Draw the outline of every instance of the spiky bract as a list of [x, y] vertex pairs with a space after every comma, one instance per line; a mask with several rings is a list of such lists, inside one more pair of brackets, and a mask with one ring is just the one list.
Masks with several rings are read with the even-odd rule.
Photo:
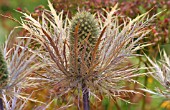
[[155, 88], [156, 92], [150, 90], [144, 89], [145, 91], [150, 93], [156, 95], [163, 97], [170, 98], [170, 57], [165, 51], [161, 51], [163, 52], [160, 52], [160, 59], [156, 61], [154, 58], [154, 60], [150, 59], [147, 55], [146, 57], [151, 65], [150, 68], [151, 66], [150, 71], [152, 72], [150, 72], [152, 77], [156, 79], [166, 90], [157, 87]]

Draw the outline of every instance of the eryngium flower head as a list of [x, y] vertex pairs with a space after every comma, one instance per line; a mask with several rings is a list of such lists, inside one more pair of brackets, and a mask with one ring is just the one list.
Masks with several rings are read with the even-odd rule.
[[9, 74], [6, 62], [2, 53], [0, 49], [0, 89], [4, 88], [3, 87], [7, 85], [8, 81], [8, 76]]
[[[97, 37], [99, 37], [99, 26], [97, 20], [94, 18], [95, 16], [88, 12], [84, 11], [82, 12], [78, 12], [73, 18], [71, 22], [70, 31], [70, 44], [74, 44], [75, 40], [75, 34], [77, 33], [78, 41], [78, 42], [82, 42], [84, 40], [88, 37], [88, 40], [92, 47], [93, 46], [94, 46], [97, 40]], [[75, 32], [76, 31], [76, 27], [78, 32]]]
[[[122, 94], [131, 93], [135, 93], [135, 91], [125, 89], [125, 82], [135, 82], [132, 78], [140, 74], [132, 74], [138, 71], [139, 69], [127, 64], [129, 57], [133, 56], [135, 51], [143, 47], [139, 45], [136, 43], [143, 38], [149, 32], [148, 27], [155, 16], [148, 18], [148, 13], [146, 13], [136, 17], [135, 19], [131, 19], [127, 17], [123, 17], [115, 14], [117, 6], [116, 4], [110, 12], [106, 11], [106, 15], [99, 14], [98, 19], [92, 22], [98, 22], [99, 26], [99, 34], [97, 31], [92, 34], [92, 32], [89, 34], [93, 35], [93, 38], [97, 38], [93, 44], [93, 48], [90, 48], [89, 53], [90, 57], [91, 57], [90, 61], [86, 61], [85, 57], [86, 49], [89, 45], [91, 41], [87, 40], [88, 34], [84, 35], [83, 34], [85, 33], [78, 30], [84, 30], [83, 26], [78, 21], [73, 25], [67, 16], [63, 19], [64, 14], [61, 12], [57, 14], [51, 3], [49, 3], [50, 11], [44, 10], [41, 21], [35, 19], [23, 12], [24, 18], [22, 20], [22, 24], [23, 28], [27, 30], [36, 37], [36, 41], [40, 43], [44, 48], [39, 55], [44, 63], [48, 64], [47, 70], [44, 76], [48, 76], [49, 82], [54, 84], [58, 88], [56, 92], [59, 96], [69, 92], [74, 96], [77, 95], [79, 100], [81, 95], [79, 94], [81, 90], [82, 84], [82, 80], [84, 84], [85, 84], [89, 91], [91, 96], [93, 96], [99, 99], [98, 94], [106, 95], [112, 97], [120, 98]], [[83, 48], [82, 50], [77, 46], [80, 40], [84, 40], [81, 43]], [[70, 56], [74, 57], [75, 61], [70, 60]], [[81, 66], [79, 69], [78, 64], [73, 62], [79, 62]], [[74, 72], [69, 70], [74, 66]], [[120, 18], [123, 21], [120, 24]], [[73, 28], [70, 31], [70, 27], [75, 27]], [[87, 14], [89, 16], [93, 16], [88, 13]], [[85, 13], [83, 16], [86, 18]], [[75, 19], [79, 19], [76, 17], [72, 21]], [[74, 47], [74, 52], [73, 49], [72, 44]], [[85, 62], [89, 62], [88, 64]]]
[[[71, 66], [70, 69], [72, 72], [78, 72], [76, 70], [77, 67], [80, 71], [81, 66], [81, 62], [82, 62], [80, 57], [82, 57], [79, 55], [83, 55], [84, 57], [85, 65], [89, 67], [91, 65], [89, 65], [91, 61], [92, 57], [91, 50], [94, 49], [95, 43], [96, 43], [99, 36], [99, 26], [97, 21], [91, 13], [84, 11], [82, 12], [78, 12], [73, 18], [71, 22], [70, 31], [69, 41], [70, 47], [70, 63], [72, 64], [72, 68]], [[78, 56], [79, 57], [77, 60], [75, 54], [77, 50]], [[76, 62], [77, 64], [77, 65], [75, 64]]]
[[35, 88], [36, 84], [31, 80], [30, 80], [28, 76], [32, 73], [36, 71], [41, 66], [36, 60], [36, 54], [30, 52], [28, 47], [30, 44], [31, 39], [27, 36], [23, 37], [27, 39], [23, 39], [15, 36], [17, 34], [13, 34], [17, 31], [13, 31], [16, 29], [12, 30], [3, 46], [1, 46], [0, 61], [1, 68], [0, 72], [1, 77], [0, 81], [1, 81], [0, 93], [0, 97], [2, 98], [4, 105], [4, 109], [9, 110], [18, 110], [23, 109], [24, 106], [22, 105], [26, 104], [26, 101], [31, 100], [30, 98], [26, 98], [22, 95], [27, 95], [21, 92], [23, 88], [34, 86]]

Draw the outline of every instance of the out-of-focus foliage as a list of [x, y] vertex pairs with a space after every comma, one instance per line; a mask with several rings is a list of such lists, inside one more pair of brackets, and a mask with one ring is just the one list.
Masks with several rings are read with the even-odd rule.
[[[0, 14], [4, 15], [5, 16], [9, 16], [15, 18], [19, 20], [19, 17], [22, 15], [17, 12], [18, 11], [22, 11], [30, 13], [32, 12], [36, 12], [36, 7], [43, 5], [43, 7], [47, 7], [47, 0], [0, 0]], [[17, 23], [5, 17], [0, 16], [0, 42], [4, 42], [5, 40], [4, 36], [5, 38], [9, 33], [9, 32], [13, 27], [17, 25]]]

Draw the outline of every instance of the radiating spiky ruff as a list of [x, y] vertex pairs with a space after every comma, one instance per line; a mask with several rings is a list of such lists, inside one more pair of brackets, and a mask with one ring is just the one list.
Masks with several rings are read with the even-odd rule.
[[[24, 96], [28, 95], [23, 92], [21, 94], [22, 89], [25, 88], [33, 86], [36, 87], [34, 86], [38, 83], [31, 80], [27, 77], [41, 67], [42, 65], [38, 62], [35, 60], [37, 59], [36, 54], [35, 54], [28, 49], [29, 46], [31, 41], [31, 37], [28, 36], [30, 35], [26, 35], [25, 40], [24, 37], [21, 38], [14, 36], [16, 34], [15, 27], [14, 30], [11, 31], [7, 39], [1, 49], [2, 49], [3, 53], [0, 50], [0, 97], [3, 101], [3, 106], [5, 110], [19, 110], [23, 109], [24, 106], [28, 100], [32, 100], [33, 101], [34, 100], [30, 98], [30, 94], [27, 98]], [[6, 60], [4, 58], [5, 56]]]
[[1, 50], [0, 51], [0, 89], [1, 89], [5, 86], [7, 85], [8, 79], [8, 74], [9, 76], [7, 65]]
[[165, 51], [163, 51], [162, 53], [161, 51], [160, 57], [161, 55], [161, 59], [159, 61], [153, 60], [155, 61], [151, 60], [148, 56], [146, 56], [151, 65], [152, 66], [154, 67], [150, 68], [151, 72], [151, 76], [157, 80], [165, 89], [166, 87], [166, 90], [163, 90], [156, 88], [157, 91], [154, 93], [153, 91], [147, 90], [146, 91], [152, 94], [154, 94], [168, 98], [170, 98], [170, 55], [169, 57]]

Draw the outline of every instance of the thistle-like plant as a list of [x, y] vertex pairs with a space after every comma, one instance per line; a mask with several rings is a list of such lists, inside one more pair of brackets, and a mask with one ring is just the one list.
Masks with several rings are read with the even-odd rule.
[[[121, 95], [125, 96], [129, 93], [139, 93], [133, 90], [128, 90], [124, 87], [126, 82], [130, 83], [137, 82], [131, 78], [138, 76], [139, 74], [133, 74], [140, 69], [128, 64], [128, 58], [135, 55], [135, 51], [141, 48], [144, 46], [136, 43], [143, 38], [150, 30], [146, 27], [150, 26], [150, 22], [154, 19], [155, 16], [149, 18], [147, 13], [138, 16], [134, 19], [132, 19], [115, 14], [117, 5], [109, 12], [105, 10], [105, 15], [99, 13], [97, 18], [96, 16], [84, 11], [82, 12], [78, 12], [71, 21], [67, 16], [63, 19], [63, 12], [57, 13], [49, 1], [49, 5], [50, 11], [45, 9], [42, 15], [42, 19], [36, 20], [26, 13], [22, 13], [24, 16], [22, 20], [22, 27], [27, 30], [31, 35], [35, 36], [34, 40], [41, 44], [43, 48], [38, 55], [42, 58], [42, 62], [48, 65], [46, 68], [46, 72], [44, 76], [48, 79], [48, 83], [50, 83], [59, 89], [56, 91], [57, 97], [59, 97], [67, 93], [70, 95], [69, 101], [68, 102], [72, 101], [77, 100], [77, 105], [80, 110], [80, 100], [82, 96], [84, 108], [85, 110], [89, 110], [89, 96], [101, 100], [100, 94], [111, 97], [115, 100], [119, 99], [123, 99]], [[120, 18], [123, 21], [120, 24]]]
[[[89, 67], [90, 65], [88, 64], [92, 61], [91, 60], [92, 55], [90, 51], [92, 49], [94, 49], [95, 44], [97, 41], [99, 33], [99, 26], [97, 21], [91, 13], [84, 11], [85, 12], [80, 12], [76, 14], [74, 18], [72, 19], [70, 29], [69, 43], [70, 45], [70, 59], [73, 67], [71, 67], [72, 71], [76, 73], [76, 71], [74, 70], [80, 69], [81, 63], [83, 61], [79, 61], [82, 59], [74, 59], [76, 58], [74, 53], [78, 52], [78, 56], [79, 55], [84, 53], [84, 60], [87, 60], [84, 63]], [[76, 62], [78, 67], [76, 67], [76, 63], [75, 65]], [[79, 50], [74, 50], [77, 49]], [[88, 41], [88, 45], [87, 43]], [[76, 45], [76, 49], [75, 47]], [[81, 57], [80, 55], [79, 57]]]
[[82, 78], [87, 74], [84, 70], [84, 66], [86, 66], [86, 68], [90, 68], [90, 64], [92, 60], [92, 55], [91, 50], [94, 49], [96, 43], [99, 36], [99, 26], [97, 20], [95, 20], [95, 16], [88, 12], [84, 11], [85, 12], [80, 12], [76, 14], [74, 18], [72, 19], [70, 29], [70, 37], [69, 41], [70, 47], [70, 72], [72, 72], [80, 76], [78, 77], [82, 80], [81, 83], [83, 94], [84, 109], [90, 108], [89, 107], [89, 94], [88, 89], [86, 86], [86, 79]]
[[[33, 53], [29, 51], [28, 47], [30, 44], [31, 39], [26, 37], [28, 39], [22, 39], [18, 37], [14, 37], [14, 29], [10, 34], [7, 39], [3, 46], [1, 46], [0, 59], [0, 95], [1, 101], [0, 105], [1, 107], [0, 109], [3, 110], [3, 109], [8, 110], [21, 110], [25, 107], [24, 106], [29, 99], [31, 100], [31, 98], [23, 96], [24, 93], [21, 93], [22, 89], [27, 87], [34, 86], [37, 84], [32, 82], [31, 81], [28, 76], [33, 72], [38, 69], [41, 65], [40, 64], [36, 62], [36, 54]], [[4, 103], [4, 107], [3, 105]]]

